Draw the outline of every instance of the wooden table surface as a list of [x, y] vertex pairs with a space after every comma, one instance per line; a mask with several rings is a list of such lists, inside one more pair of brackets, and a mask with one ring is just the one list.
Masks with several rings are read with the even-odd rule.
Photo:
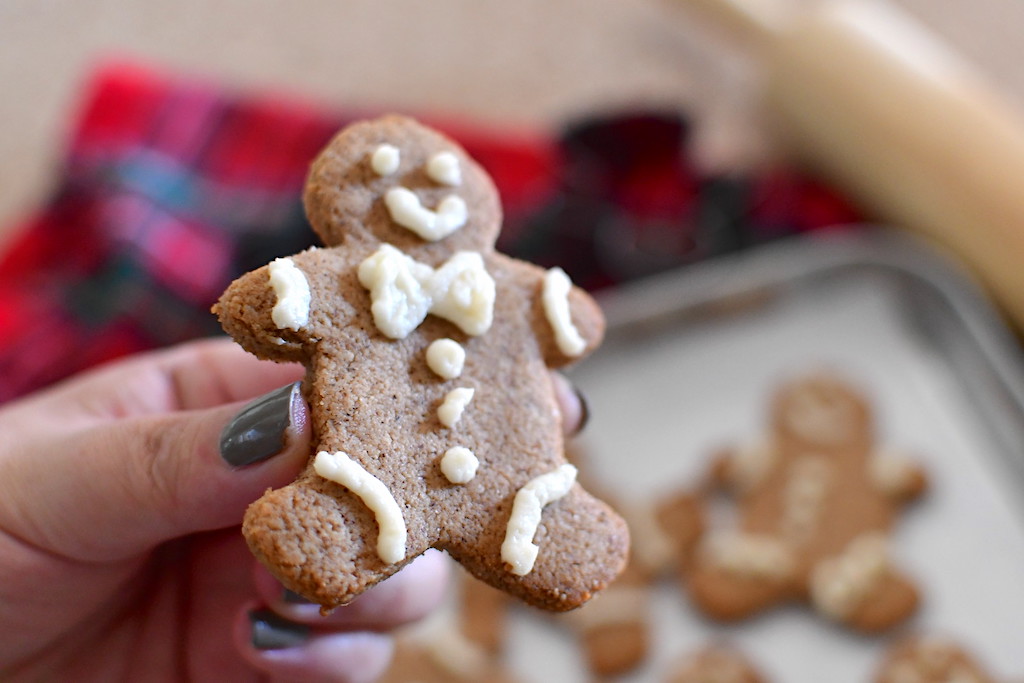
[[[231, 86], [286, 89], [337, 106], [385, 106], [412, 112], [454, 112], [475, 120], [506, 126], [552, 126], [568, 117], [599, 109], [641, 105], [681, 106], [704, 123], [709, 158], [735, 157], [759, 146], [746, 115], [757, 70], [699, 16], [670, 0], [430, 0], [305, 0], [296, 3], [270, 0], [93, 0], [5, 0], [0, 6], [0, 232], [19, 213], [30, 210], [46, 193], [80, 84], [98, 60], [114, 56], [134, 58], [179, 71], [212, 77]], [[1016, 102], [1024, 102], [1024, 70], [1018, 67], [1024, 52], [1024, 3], [1012, 0], [898, 0], [901, 5], [966, 55]], [[804, 6], [812, 0], [791, 0]]]

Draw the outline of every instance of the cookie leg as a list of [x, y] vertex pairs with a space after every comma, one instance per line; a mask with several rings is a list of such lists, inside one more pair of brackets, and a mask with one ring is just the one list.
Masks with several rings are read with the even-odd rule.
[[709, 646], [680, 660], [666, 680], [670, 683], [706, 683], [710, 681], [727, 681], [731, 683], [764, 683], [765, 680], [760, 673], [744, 655], [724, 644]]
[[504, 643], [505, 619], [510, 600], [507, 595], [482, 582], [477, 580], [465, 572], [459, 572], [459, 626], [463, 638], [476, 644], [490, 655], [497, 656], [501, 654]]
[[649, 636], [647, 624], [642, 621], [632, 621], [589, 629], [582, 635], [582, 642], [590, 670], [599, 677], [618, 676], [632, 671], [646, 659], [649, 648]]
[[498, 508], [478, 537], [461, 541], [454, 540], [444, 548], [474, 576], [539, 608], [556, 611], [564, 611], [578, 607], [613, 581], [624, 569], [629, 555], [629, 532], [625, 522], [608, 506], [576, 486], [565, 496], [543, 507], [538, 525], [528, 541], [537, 548], [535, 560], [524, 573], [517, 573], [502, 558], [501, 547], [510, 528], [511, 504]]
[[785, 545], [771, 537], [746, 534], [714, 534], [703, 543], [697, 553], [692, 571], [682, 578], [694, 604], [707, 615], [718, 620], [729, 621], [743, 619], [793, 596], [794, 592], [793, 568], [796, 560]]
[[753, 615], [790, 597], [792, 592], [788, 582], [769, 579], [763, 577], [739, 575], [724, 569], [712, 566], [697, 566], [686, 582], [686, 587], [693, 603], [706, 615], [720, 621], [738, 621]]
[[590, 602], [577, 609], [557, 616], [568, 629], [575, 633], [592, 673], [602, 678], [624, 674], [639, 666], [647, 657], [650, 639], [649, 626], [649, 592], [645, 586], [624, 577]]
[[878, 632], [903, 621], [915, 611], [919, 601], [918, 590], [890, 564], [887, 554], [887, 541], [882, 533], [867, 533], [851, 541], [841, 554], [818, 562], [810, 572], [809, 594], [812, 604], [826, 616], [863, 632]]
[[378, 523], [372, 511], [352, 494], [329, 482], [301, 479], [291, 485], [268, 492], [248, 508], [243, 523], [242, 531], [253, 553], [285, 587], [322, 606], [326, 610], [345, 604], [369, 587], [393, 574], [427, 548], [407, 544], [404, 558], [397, 561], [384, 561], [377, 550]]
[[916, 611], [919, 603], [919, 593], [915, 586], [904, 576], [891, 571], [878, 581], [872, 590], [848, 616], [846, 620], [850, 627], [865, 633], [874, 633], [883, 631], [904, 621]]

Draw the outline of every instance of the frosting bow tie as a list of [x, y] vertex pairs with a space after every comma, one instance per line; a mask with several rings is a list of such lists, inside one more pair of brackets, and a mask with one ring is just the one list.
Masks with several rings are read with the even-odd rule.
[[448, 320], [467, 334], [475, 336], [485, 332], [491, 327], [496, 290], [495, 282], [485, 268], [481, 254], [463, 250], [456, 253], [437, 269], [417, 261], [390, 244], [383, 244], [374, 253], [360, 264], [358, 274], [361, 284], [369, 290], [372, 304], [371, 309], [376, 326], [387, 336], [396, 339], [406, 338], [430, 313]]

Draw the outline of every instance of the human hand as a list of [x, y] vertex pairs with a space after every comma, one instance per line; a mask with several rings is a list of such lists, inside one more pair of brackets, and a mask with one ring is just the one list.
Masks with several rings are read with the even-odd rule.
[[[321, 618], [318, 606], [295, 600], [252, 558], [237, 527], [246, 506], [265, 491], [291, 482], [307, 461], [310, 436], [307, 409], [295, 385], [303, 368], [258, 361], [228, 340], [209, 340], [130, 358], [0, 408], [0, 680], [195, 680], [244, 681], [269, 679], [351, 681], [373, 680], [387, 665], [392, 645], [385, 631], [428, 613], [444, 595], [448, 561], [432, 550], [346, 607]], [[567, 432], [576, 431], [585, 417], [585, 409], [564, 379], [555, 380]]]

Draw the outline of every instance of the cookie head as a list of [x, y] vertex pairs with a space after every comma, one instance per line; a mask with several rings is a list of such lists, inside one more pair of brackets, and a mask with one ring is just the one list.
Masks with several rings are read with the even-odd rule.
[[868, 404], [851, 386], [830, 374], [814, 374], [796, 380], [782, 387], [776, 397], [773, 413], [773, 420], [779, 433], [806, 444], [823, 448], [835, 448], [858, 444], [869, 436], [871, 416]]
[[578, 360], [597, 347], [605, 325], [597, 304], [559, 269], [545, 270], [494, 251], [500, 221], [500, 198], [484, 170], [450, 139], [402, 116], [388, 116], [347, 127], [330, 142], [312, 165], [304, 196], [309, 219], [327, 246], [280, 258], [235, 280], [214, 307], [224, 327], [243, 347], [262, 358], [303, 363], [307, 371], [302, 386], [313, 434], [307, 466], [291, 484], [267, 492], [247, 509], [241, 530], [253, 552], [286, 587], [328, 610], [347, 603], [430, 548], [442, 549], [480, 580], [546, 609], [569, 610], [581, 604], [619, 575], [628, 557], [629, 529], [620, 517], [576, 483], [576, 469], [565, 462], [563, 434], [549, 369]]
[[454, 141], [406, 117], [388, 116], [347, 127], [323, 150], [312, 165], [304, 196], [305, 209], [315, 231], [327, 247], [355, 241], [370, 244], [385, 242], [422, 258], [441, 258], [461, 250], [492, 251], [501, 224], [500, 196], [487, 173]]

